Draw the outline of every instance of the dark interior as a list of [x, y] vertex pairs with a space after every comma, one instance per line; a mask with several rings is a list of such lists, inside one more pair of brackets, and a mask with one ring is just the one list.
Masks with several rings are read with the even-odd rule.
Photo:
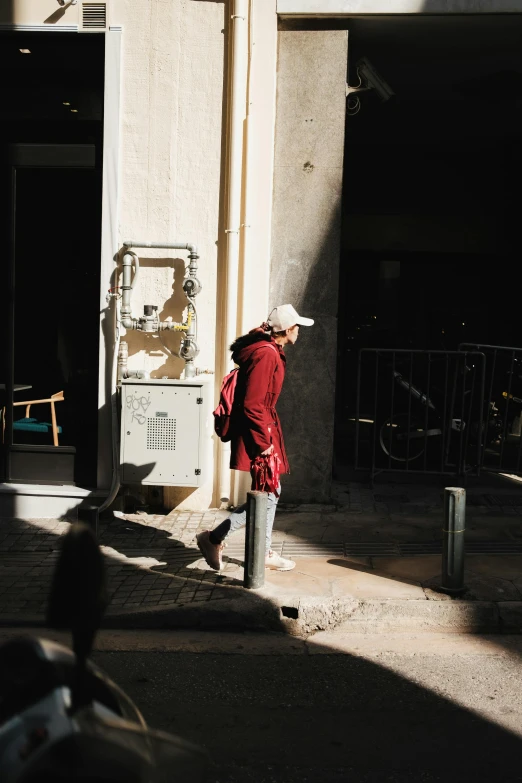
[[[63, 389], [65, 401], [56, 403], [57, 421], [62, 430], [58, 445], [76, 447], [74, 482], [83, 486], [96, 486], [100, 284], [103, 90], [104, 70], [104, 36], [96, 34], [87, 36], [65, 33], [34, 34], [0, 33], [0, 63], [3, 73], [9, 75], [0, 88], [4, 110], [0, 136], [3, 162], [1, 190], [3, 195], [2, 221], [5, 234], [10, 236], [14, 220], [15, 249], [14, 254], [15, 294], [14, 349], [15, 383], [33, 387], [15, 392], [15, 402], [47, 398]], [[57, 154], [55, 165], [49, 166], [43, 150], [36, 165], [16, 167], [16, 195], [12, 191], [10, 158], [13, 144], [47, 145], [89, 145], [93, 151], [93, 165], [86, 168], [70, 164], [70, 156]], [[13, 430], [14, 444], [53, 445], [52, 432], [25, 432]], [[7, 339], [0, 340], [0, 384], [6, 381], [11, 349]], [[52, 422], [49, 404], [33, 406], [29, 415], [44, 423]], [[9, 254], [1, 255], [2, 278], [8, 279]], [[14, 408], [14, 420], [25, 417], [25, 407]], [[7, 312], [7, 286], [3, 286], [2, 312]], [[52, 460], [52, 448], [46, 458]]]
[[382, 102], [374, 91], [359, 94], [360, 106], [350, 99], [346, 126], [345, 167], [339, 313], [339, 351], [336, 454], [338, 464], [348, 464], [353, 454], [349, 420], [355, 413], [356, 352], [365, 347], [384, 347], [455, 350], [462, 341], [520, 346], [519, 314], [515, 302], [522, 281], [519, 257], [518, 220], [522, 122], [522, 16], [359, 18], [349, 22], [349, 84], [358, 85], [357, 61], [366, 56], [396, 94], [390, 101]]

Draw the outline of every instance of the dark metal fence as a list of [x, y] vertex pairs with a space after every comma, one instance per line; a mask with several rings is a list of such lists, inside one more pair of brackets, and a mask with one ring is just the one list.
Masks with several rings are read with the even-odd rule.
[[359, 355], [357, 379], [357, 395], [355, 425], [355, 469], [370, 471], [372, 478], [382, 472], [400, 472], [448, 475], [479, 474], [483, 453], [485, 369], [485, 354], [479, 351], [433, 351], [386, 349], [362, 349]]
[[460, 351], [479, 351], [486, 356], [484, 407], [483, 415], [484, 425], [481, 467], [487, 471], [503, 473], [518, 474], [522, 471], [522, 443], [521, 432], [522, 410], [522, 348], [466, 343], [459, 346]]

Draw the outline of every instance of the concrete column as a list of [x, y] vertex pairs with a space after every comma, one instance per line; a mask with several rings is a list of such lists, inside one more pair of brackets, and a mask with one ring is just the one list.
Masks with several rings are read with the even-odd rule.
[[287, 349], [287, 378], [278, 408], [281, 418], [292, 473], [283, 485], [285, 501], [311, 502], [327, 500], [330, 493], [333, 451], [339, 262], [345, 118], [348, 32], [344, 31], [288, 31], [279, 31], [278, 74], [271, 258], [270, 306], [291, 302], [299, 312], [316, 320], [315, 326], [310, 329], [302, 328], [298, 344]]

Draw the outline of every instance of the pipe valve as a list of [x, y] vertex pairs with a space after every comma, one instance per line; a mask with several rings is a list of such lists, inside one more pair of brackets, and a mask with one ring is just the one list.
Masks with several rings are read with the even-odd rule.
[[187, 297], [190, 298], [194, 297], [201, 292], [202, 286], [199, 280], [195, 277], [189, 277], [184, 280], [183, 285], [183, 289]]
[[[199, 352], [197, 341], [197, 313], [193, 298], [202, 290], [202, 286], [197, 277], [199, 255], [196, 246], [190, 243], [182, 243], [178, 242], [165, 244], [150, 242], [126, 241], [123, 246], [120, 321], [121, 325], [126, 329], [134, 329], [147, 333], [158, 333], [161, 341], [161, 332], [165, 330], [183, 333], [182, 341], [179, 356], [185, 360], [185, 378], [193, 378], [197, 372], [193, 361]], [[167, 321], [160, 322], [158, 314], [158, 306], [146, 305], [142, 316], [133, 319], [131, 304], [131, 292], [136, 282], [139, 271], [139, 256], [131, 249], [140, 247], [166, 249], [184, 249], [188, 251], [189, 259], [188, 274], [183, 283], [183, 290], [188, 300], [186, 321], [182, 323]], [[131, 271], [134, 265], [134, 277]]]
[[157, 313], [158, 307], [150, 305], [144, 305], [144, 314], [139, 319], [138, 327], [137, 328], [144, 332], [150, 333], [157, 332], [159, 327], [158, 317]]
[[194, 360], [199, 353], [199, 349], [196, 342], [193, 339], [187, 338], [182, 341], [182, 344], [180, 350], [180, 356], [186, 361]]

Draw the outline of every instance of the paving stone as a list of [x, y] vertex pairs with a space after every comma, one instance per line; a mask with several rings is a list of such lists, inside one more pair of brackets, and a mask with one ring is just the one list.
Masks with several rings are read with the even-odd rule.
[[[183, 605], [230, 598], [231, 591], [218, 589], [220, 585], [240, 585], [240, 572], [231, 555], [224, 575], [211, 572], [203, 562], [197, 567], [201, 555], [194, 544], [198, 530], [210, 529], [227, 516], [226, 510], [199, 513], [173, 512], [168, 515], [136, 514], [120, 521], [102, 524], [101, 535], [107, 566], [113, 609], [172, 604]], [[408, 487], [409, 504], [391, 501], [374, 505], [373, 490], [352, 482], [339, 493], [334, 505], [327, 507], [307, 506], [298, 510], [282, 507], [276, 518], [274, 542], [280, 546], [284, 542], [347, 542], [432, 541], [440, 532], [442, 506], [439, 489]], [[40, 599], [48, 591], [59, 538], [69, 527], [69, 521], [35, 520], [24, 522], [12, 519], [0, 522], [0, 548], [3, 554], [0, 563], [0, 612], [37, 612], [46, 606]], [[341, 565], [331, 557], [327, 563], [311, 558], [306, 562], [299, 561], [297, 573], [267, 575], [268, 586], [278, 580], [285, 590], [295, 589], [303, 594], [305, 582], [313, 578], [314, 590], [326, 590], [335, 595], [349, 595], [361, 591], [388, 598], [408, 593], [409, 600], [424, 579], [426, 567], [436, 577], [438, 570], [429, 558], [374, 559], [372, 570], [368, 560], [352, 559], [351, 564], [345, 558], [343, 575], [339, 576]], [[498, 597], [514, 599], [522, 596], [522, 557], [512, 556], [504, 561], [504, 572], [497, 572], [503, 560], [480, 555], [468, 559], [469, 576], [477, 597], [486, 595], [485, 590], [495, 590]], [[469, 540], [491, 540], [494, 530], [498, 540], [518, 541], [522, 536], [519, 523], [520, 508], [507, 507], [493, 509], [471, 508], [468, 517]], [[388, 484], [386, 491], [404, 495], [404, 488]], [[240, 548], [245, 535], [242, 530], [234, 539]], [[335, 575], [320, 569], [336, 567]], [[426, 587], [422, 595], [426, 601], [430, 588]], [[30, 557], [42, 558], [32, 563]]]

